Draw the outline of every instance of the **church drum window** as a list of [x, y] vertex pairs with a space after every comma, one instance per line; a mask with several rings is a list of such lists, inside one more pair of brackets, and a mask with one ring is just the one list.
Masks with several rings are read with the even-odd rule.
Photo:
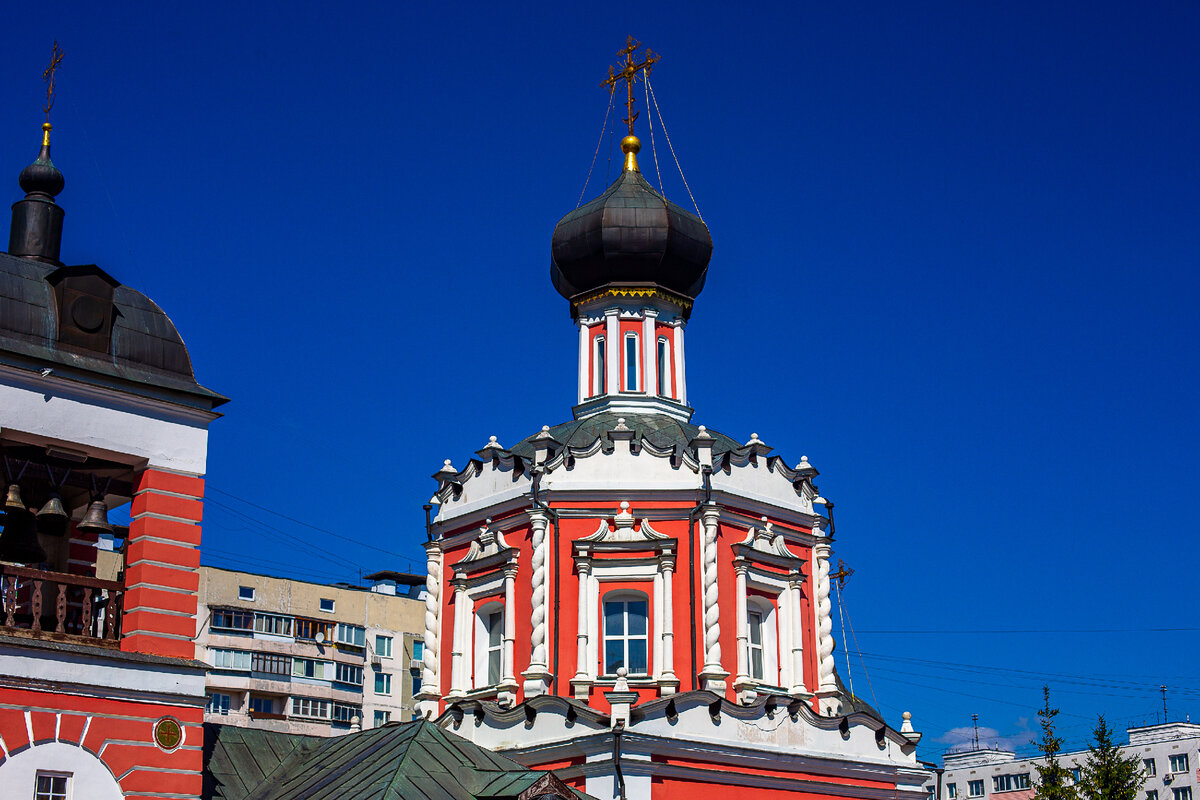
[[626, 369], [625, 392], [640, 392], [639, 369], [639, 361], [638, 334], [629, 332], [625, 337], [625, 363]]
[[594, 341], [594, 347], [595, 353], [593, 361], [594, 365], [592, 380], [593, 388], [593, 395], [601, 395], [607, 392], [606, 375], [606, 361], [605, 338], [602, 336], [597, 336]]
[[603, 607], [603, 674], [614, 675], [619, 667], [625, 667], [630, 675], [644, 675], [649, 673], [648, 654], [648, 599], [640, 593], [606, 597]]

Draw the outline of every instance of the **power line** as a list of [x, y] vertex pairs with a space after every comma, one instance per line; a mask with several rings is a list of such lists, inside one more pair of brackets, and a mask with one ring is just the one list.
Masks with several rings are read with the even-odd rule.
[[1167, 633], [1200, 631], [1200, 627], [1166, 627], [1162, 628], [1104, 628], [1082, 629], [882, 629], [864, 630], [864, 633], [885, 634], [920, 635], [924, 634], [935, 635], [960, 634], [1093, 634], [1116, 633]]
[[209, 497], [206, 502], [224, 510], [260, 527], [272, 531], [277, 535], [273, 536], [262, 531], [251, 529], [251, 531], [284, 543], [293, 543], [326, 557], [332, 558], [356, 569], [362, 566], [350, 560], [291, 535], [273, 526], [259, 520]]

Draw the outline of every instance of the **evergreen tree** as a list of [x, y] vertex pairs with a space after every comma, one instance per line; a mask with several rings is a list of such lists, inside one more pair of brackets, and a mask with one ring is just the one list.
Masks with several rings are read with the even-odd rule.
[[1112, 731], [1101, 714], [1093, 733], [1094, 743], [1089, 746], [1089, 754], [1081, 770], [1081, 778], [1078, 784], [1078, 792], [1083, 800], [1138, 800], [1146, 779], [1137, 755], [1124, 756], [1112, 740]]
[[1057, 756], [1061, 752], [1063, 741], [1055, 732], [1054, 719], [1060, 711], [1056, 708], [1051, 708], [1049, 702], [1049, 686], [1043, 686], [1044, 707], [1038, 711], [1042, 733], [1037, 745], [1045, 760], [1044, 764], [1035, 767], [1038, 774], [1034, 796], [1034, 800], [1077, 800], [1077, 793], [1072, 781], [1070, 772], [1059, 763]]

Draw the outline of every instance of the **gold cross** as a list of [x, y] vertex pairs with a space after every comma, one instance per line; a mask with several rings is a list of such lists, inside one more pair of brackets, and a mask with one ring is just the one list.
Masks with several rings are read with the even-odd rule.
[[661, 57], [646, 48], [643, 59], [640, 63], [635, 62], [633, 54], [643, 45], [629, 36], [625, 47], [616, 54], [625, 61], [619, 64], [620, 70], [613, 66], [609, 66], [609, 77], [600, 85], [614, 92], [618, 82], [624, 80], [627, 87], [627, 117], [623, 120], [627, 123], [629, 135], [632, 136], [634, 131], [634, 122], [640, 113], [633, 111], [634, 98], [633, 93], [633, 86], [637, 81], [639, 72], [643, 73], [642, 78], [643, 82], [654, 64]]
[[49, 114], [54, 102], [54, 94], [55, 74], [61, 63], [63, 56], [63, 52], [60, 48], [56, 39], [53, 44], [50, 60], [42, 76], [47, 85], [47, 98], [43, 110], [46, 116], [47, 123], [49, 121]]

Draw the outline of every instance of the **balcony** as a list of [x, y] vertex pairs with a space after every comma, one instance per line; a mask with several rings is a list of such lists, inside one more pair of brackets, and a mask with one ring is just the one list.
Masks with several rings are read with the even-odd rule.
[[0, 633], [115, 648], [119, 646], [124, 587], [121, 582], [35, 569], [0, 563]]

